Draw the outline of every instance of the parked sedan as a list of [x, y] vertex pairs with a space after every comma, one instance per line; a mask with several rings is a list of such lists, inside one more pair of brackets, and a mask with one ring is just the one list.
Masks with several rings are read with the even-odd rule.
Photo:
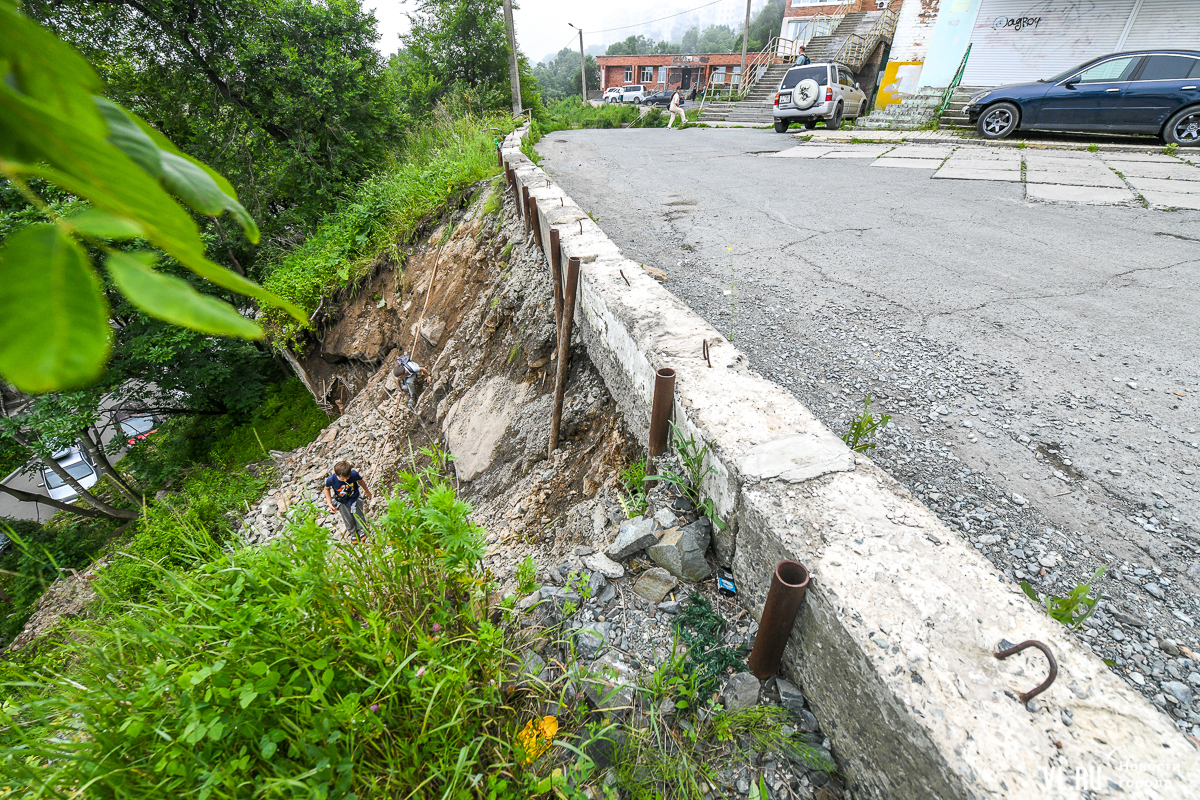
[[1200, 146], [1200, 51], [1156, 50], [1111, 54], [1093, 60], [1047, 80], [999, 87], [973, 95], [965, 110], [983, 138], [1000, 139], [1019, 131], [1068, 131], [1155, 135], [1177, 146]]
[[[99, 477], [93, 465], [84, 450], [77, 444], [54, 454], [54, 460], [86, 490], [95, 485]], [[44, 485], [49, 496], [53, 499], [68, 503], [78, 499], [78, 493], [47, 466], [42, 466]]]
[[114, 415], [114, 419], [126, 440], [130, 447], [155, 432], [159, 423], [159, 419], [147, 411], [139, 409], [120, 410]]
[[665, 108], [669, 107], [670, 101], [676, 90], [662, 90], [646, 97], [643, 103], [647, 105]]

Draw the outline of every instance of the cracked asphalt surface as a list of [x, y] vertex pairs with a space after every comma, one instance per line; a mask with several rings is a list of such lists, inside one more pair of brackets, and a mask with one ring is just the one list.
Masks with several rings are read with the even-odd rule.
[[547, 170], [597, 221], [630, 258], [666, 272], [666, 286], [746, 352], [754, 368], [788, 388], [840, 435], [868, 396], [893, 420], [870, 456], [992, 560], [1008, 580], [1028, 580], [1039, 592], [1063, 595], [1107, 563], [1098, 612], [1081, 627], [1081, 637], [1128, 681], [1200, 736], [1200, 660], [1195, 660], [1200, 620], [1200, 416], [1196, 399], [1200, 391], [1200, 212], [1030, 202], [1021, 183], [930, 179], [930, 170], [872, 170], [869, 159], [783, 159], [762, 156], [795, 146], [795, 139], [753, 129], [559, 131], [537, 144]]

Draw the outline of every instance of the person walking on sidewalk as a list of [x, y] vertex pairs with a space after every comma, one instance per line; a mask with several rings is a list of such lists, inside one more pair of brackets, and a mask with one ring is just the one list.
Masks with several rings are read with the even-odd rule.
[[410, 396], [409, 406], [414, 408], [421, 389], [421, 385], [429, 373], [416, 362], [406, 356], [400, 355], [396, 366], [393, 371], [394, 376], [399, 380]]
[[677, 114], [681, 122], [681, 127], [687, 121], [682, 107], [682, 98], [678, 89], [676, 89], [671, 98], [669, 106], [670, 118], [667, 128], [672, 128]]
[[324, 493], [331, 513], [339, 512], [351, 541], [364, 541], [366, 536], [366, 522], [362, 501], [371, 499], [372, 495], [362, 476], [346, 461], [339, 461], [334, 466], [333, 474], [326, 479]]

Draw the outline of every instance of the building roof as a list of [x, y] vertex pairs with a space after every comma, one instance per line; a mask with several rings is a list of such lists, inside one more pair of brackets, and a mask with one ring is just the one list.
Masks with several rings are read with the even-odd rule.
[[[740, 65], [742, 60], [741, 52], [729, 54], [725, 53], [715, 54], [632, 55], [609, 55], [596, 57], [599, 66], [623, 66], [627, 65], [640, 66], [695, 67], [709, 65]], [[755, 54], [747, 53], [748, 58]]]

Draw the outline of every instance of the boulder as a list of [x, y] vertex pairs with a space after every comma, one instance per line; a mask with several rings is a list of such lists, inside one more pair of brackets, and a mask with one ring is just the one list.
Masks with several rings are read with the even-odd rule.
[[634, 586], [633, 592], [653, 604], [661, 603], [666, 594], [677, 585], [677, 579], [663, 568], [651, 568], [642, 573]]
[[627, 521], [619, 526], [616, 540], [605, 550], [604, 555], [615, 561], [623, 560], [658, 541], [659, 524], [654, 519], [646, 519], [639, 516]]
[[602, 713], [622, 719], [628, 716], [632, 708], [634, 694], [630, 684], [633, 680], [630, 668], [610, 654], [606, 654], [593, 662], [588, 669], [588, 674], [581, 679], [584, 684], [584, 693], [592, 707]]
[[675, 527], [678, 523], [678, 519], [675, 513], [670, 508], [662, 507], [654, 515], [654, 520], [660, 524], [664, 528], [670, 528]]
[[799, 688], [789, 681], [780, 678], [777, 682], [781, 705], [785, 708], [794, 719], [801, 720], [804, 707], [805, 699]]
[[658, 564], [680, 579], [691, 582], [697, 582], [710, 578], [712, 571], [705, 557], [711, 538], [711, 524], [707, 518], [698, 520], [682, 528], [671, 528], [663, 533], [657, 543], [647, 548], [647, 555]]
[[595, 553], [582, 557], [582, 563], [589, 572], [601, 575], [609, 579], [618, 579], [624, 577], [625, 571], [623, 566], [601, 553]]
[[727, 713], [733, 713], [743, 710], [757, 704], [761, 685], [758, 679], [752, 673], [736, 673], [731, 675], [721, 693], [721, 701]]

